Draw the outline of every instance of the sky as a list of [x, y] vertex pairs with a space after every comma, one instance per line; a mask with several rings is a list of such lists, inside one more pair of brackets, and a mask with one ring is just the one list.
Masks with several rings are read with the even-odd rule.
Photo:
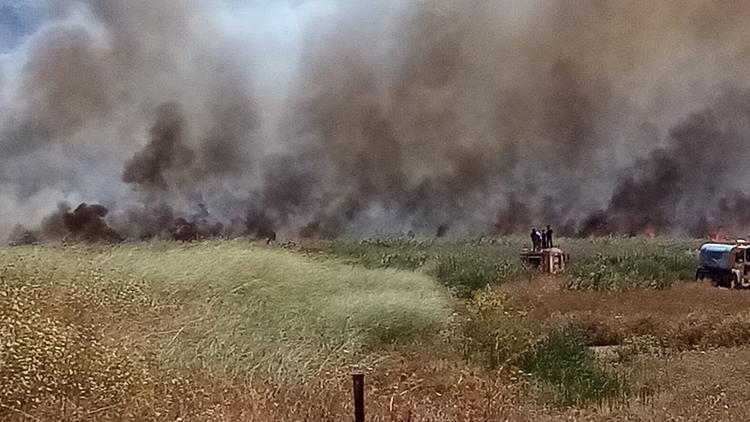
[[22, 39], [32, 33], [36, 29], [43, 19], [43, 11], [38, 5], [40, 1], [20, 0], [0, 0], [0, 52], [6, 52], [17, 46], [24, 40]]
[[[233, 25], [242, 26], [252, 22], [252, 34], [258, 34], [256, 29], [259, 25], [265, 35], [281, 43], [293, 44], [300, 35], [306, 19], [331, 13], [335, 8], [335, 2], [331, 0], [224, 0], [218, 2], [223, 5], [229, 22]], [[48, 16], [48, 8], [53, 2], [49, 0], [0, 0], [0, 53], [9, 51], [17, 47], [43, 23]]]

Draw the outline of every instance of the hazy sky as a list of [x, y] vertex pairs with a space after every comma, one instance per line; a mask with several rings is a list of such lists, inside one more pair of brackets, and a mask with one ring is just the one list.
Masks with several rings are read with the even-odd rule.
[[0, 52], [9, 50], [19, 44], [22, 38], [34, 30], [41, 20], [41, 14], [39, 10], [31, 5], [34, 3], [40, 3], [26, 0], [0, 0]]
[[[243, 21], [250, 22], [254, 25], [263, 24], [269, 24], [269, 29], [279, 36], [286, 36], [293, 35], [302, 27], [299, 18], [313, 10], [324, 12], [333, 8], [335, 2], [331, 0], [221, 0], [216, 3], [223, 3], [226, 12]], [[23, 37], [33, 32], [36, 27], [43, 21], [47, 10], [54, 2], [49, 0], [0, 0], [0, 30], [2, 34], [0, 41], [5, 49], [17, 45]]]

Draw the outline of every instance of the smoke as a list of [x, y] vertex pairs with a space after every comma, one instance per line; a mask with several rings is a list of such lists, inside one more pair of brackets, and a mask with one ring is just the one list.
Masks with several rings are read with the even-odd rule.
[[653, 151], [648, 157], [637, 161], [627, 172], [615, 189], [608, 207], [595, 232], [609, 231], [639, 233], [650, 225], [666, 231], [675, 231], [701, 237], [722, 225], [742, 234], [748, 227], [748, 215], [747, 206], [750, 200], [743, 185], [746, 176], [741, 164], [750, 157], [744, 146], [750, 129], [750, 91], [739, 92], [728, 92], [712, 107], [692, 114], [671, 129], [666, 145]]
[[[100, 203], [112, 211], [93, 220], [97, 230], [107, 227], [128, 238], [174, 237], [175, 226], [189, 226], [200, 235], [325, 238], [411, 231], [427, 236], [527, 232], [530, 226], [554, 225], [558, 234], [637, 233], [651, 226], [662, 232], [700, 235], [719, 225], [745, 231], [747, 197], [744, 142], [750, 132], [750, 86], [749, 7], [737, 1], [498, 1], [293, 0], [242, 2], [211, 0], [167, 1], [48, 0], [34, 10], [42, 23], [30, 30], [2, 29], [17, 39], [0, 58], [0, 209], [3, 213], [0, 236], [7, 236], [18, 223], [34, 228], [58, 201]], [[45, 237], [60, 237], [51, 221], [60, 218], [60, 210], [43, 222]]]
[[42, 223], [41, 234], [47, 239], [63, 239], [73, 241], [100, 242], [118, 242], [123, 240], [121, 236], [106, 223], [104, 219], [110, 211], [105, 207], [100, 205], [81, 204], [72, 212], [68, 203], [59, 203], [57, 212], [45, 218]]
[[166, 173], [181, 169], [188, 168], [192, 163], [195, 157], [194, 153], [182, 145], [184, 134], [185, 121], [177, 105], [173, 103], [167, 103], [157, 107], [157, 120], [151, 130], [151, 139], [142, 151], [137, 152], [130, 160], [126, 162], [122, 178], [125, 183], [134, 184], [153, 189], [163, 190], [168, 188]]

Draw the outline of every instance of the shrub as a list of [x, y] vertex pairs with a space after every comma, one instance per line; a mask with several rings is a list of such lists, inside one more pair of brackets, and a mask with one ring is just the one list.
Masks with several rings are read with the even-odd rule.
[[570, 268], [571, 276], [567, 287], [580, 290], [619, 290], [645, 287], [659, 289], [667, 288], [675, 282], [692, 279], [695, 269], [695, 258], [690, 254], [671, 251], [644, 253], [631, 253], [623, 255], [606, 255], [599, 253], [592, 257], [584, 257], [573, 263]]
[[521, 273], [521, 268], [506, 261], [494, 262], [469, 253], [450, 255], [440, 258], [433, 275], [443, 284], [451, 288], [458, 297], [469, 298], [478, 290], [483, 288], [491, 283], [497, 284], [507, 281]]
[[532, 345], [536, 336], [536, 331], [525, 317], [525, 312], [512, 309], [507, 306], [508, 302], [504, 296], [495, 294], [489, 290], [483, 290], [467, 303], [468, 319], [464, 324], [465, 342], [465, 355], [479, 359], [493, 369], [509, 364], [516, 364], [519, 359]]
[[564, 405], [579, 405], [594, 402], [600, 402], [615, 397], [622, 392], [622, 384], [617, 378], [599, 366], [592, 352], [587, 346], [587, 342], [585, 338], [580, 332], [566, 328], [556, 328], [550, 332], [521, 358], [521, 368], [525, 371], [534, 375], [554, 387], [555, 399]]

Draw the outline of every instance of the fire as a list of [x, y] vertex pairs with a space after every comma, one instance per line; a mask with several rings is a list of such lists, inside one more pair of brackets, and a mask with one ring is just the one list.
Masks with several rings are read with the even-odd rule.
[[193, 224], [182, 218], [178, 218], [175, 222], [173, 233], [173, 238], [178, 241], [189, 242], [197, 240], [198, 237]]
[[655, 238], [656, 236], [656, 231], [654, 226], [650, 225], [648, 226], [647, 226], [644, 232], [647, 238]]
[[715, 231], [708, 234], [709, 241], [718, 242], [727, 241], [730, 239], [729, 238], [725, 232], [724, 228], [725, 227], [721, 226]]

